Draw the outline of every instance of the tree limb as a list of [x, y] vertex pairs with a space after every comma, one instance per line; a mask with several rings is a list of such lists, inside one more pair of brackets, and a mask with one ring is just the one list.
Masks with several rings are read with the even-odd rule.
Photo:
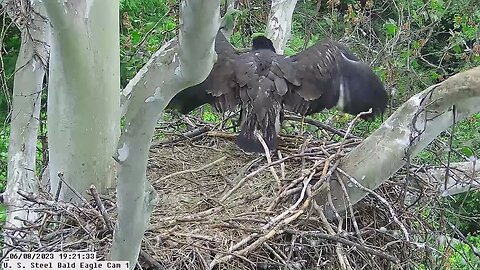
[[[406, 163], [407, 157], [415, 155], [423, 149], [443, 131], [453, 124], [454, 114], [456, 121], [460, 121], [480, 110], [480, 66], [460, 73], [451, 77], [440, 84], [432, 86], [411, 98], [386, 120], [379, 129], [374, 132], [349, 154], [341, 159], [340, 168], [364, 186], [373, 190], [383, 183]], [[331, 184], [331, 192], [335, 209], [339, 212], [344, 212], [347, 206], [343, 197], [343, 192], [338, 182], [334, 180]], [[347, 189], [352, 204], [356, 203], [368, 194], [368, 193], [350, 184]], [[315, 198], [320, 205], [325, 205], [327, 196], [324, 191]], [[325, 210], [328, 217], [333, 217], [334, 210], [327, 204]], [[449, 110], [454, 105], [456, 106], [456, 110]]]

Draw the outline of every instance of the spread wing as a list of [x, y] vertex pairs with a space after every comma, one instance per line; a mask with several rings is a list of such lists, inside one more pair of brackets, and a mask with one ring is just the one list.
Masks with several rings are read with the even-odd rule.
[[[369, 66], [362, 62], [344, 47], [338, 43], [329, 40], [325, 40], [317, 43], [313, 46], [291, 57], [278, 56], [272, 70], [278, 76], [286, 79], [288, 86], [288, 90], [283, 99], [284, 108], [291, 111], [306, 115], [312, 114], [336, 106], [344, 112], [355, 115], [373, 108], [373, 114], [383, 113], [387, 104], [387, 94], [381, 82]], [[367, 115], [363, 118], [371, 117], [373, 115]]]
[[238, 86], [235, 81], [234, 66], [238, 53], [225, 37], [219, 30], [215, 40], [215, 50], [217, 54], [217, 60], [213, 67], [211, 72], [203, 82], [197, 85], [184, 89], [171, 99], [166, 108], [176, 110], [183, 114], [187, 114], [196, 108], [206, 103], [210, 103], [218, 110], [222, 112], [232, 110], [237, 106], [239, 101]]

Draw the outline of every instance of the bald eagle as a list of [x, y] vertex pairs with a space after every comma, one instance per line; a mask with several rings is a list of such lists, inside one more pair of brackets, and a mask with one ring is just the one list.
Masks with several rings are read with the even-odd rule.
[[277, 148], [277, 136], [280, 130], [284, 110], [298, 113], [302, 115], [310, 115], [336, 106], [344, 112], [355, 115], [373, 108], [371, 113], [361, 117], [367, 119], [384, 112], [387, 104], [387, 94], [382, 83], [369, 66], [362, 62], [342, 45], [329, 39], [321, 40], [311, 47], [290, 57], [276, 54], [272, 41], [264, 36], [253, 37], [252, 49], [246, 52], [241, 52], [235, 49], [220, 31], [216, 35], [215, 48], [218, 58], [206, 80], [199, 84], [186, 89], [177, 94], [166, 107], [185, 114], [206, 103], [212, 104], [219, 112], [234, 111], [239, 104], [241, 108], [241, 129], [235, 143], [246, 152], [264, 152], [263, 147], [255, 135], [255, 131], [260, 134], [271, 151]]

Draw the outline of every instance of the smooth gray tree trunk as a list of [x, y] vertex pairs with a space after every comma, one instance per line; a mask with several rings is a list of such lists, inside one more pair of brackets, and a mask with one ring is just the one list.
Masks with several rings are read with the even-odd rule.
[[[49, 79], [47, 124], [50, 159], [49, 169], [52, 194], [56, 192], [62, 179], [83, 196], [92, 183], [101, 192], [114, 185], [114, 162], [112, 158], [119, 134], [119, 82], [120, 78], [119, 41], [119, 0], [64, 0], [62, 1], [44, 1], [49, 19], [52, 25], [52, 42]], [[82, 201], [67, 185], [62, 185], [60, 198], [66, 201]]]
[[214, 40], [220, 24], [219, 12], [220, 8], [218, 0], [183, 0], [180, 6], [180, 21], [179, 44], [174, 40], [162, 46], [130, 82], [122, 93], [124, 101], [122, 104], [125, 115], [125, 126], [119, 141], [116, 157], [119, 163], [117, 195], [118, 213], [118, 221], [115, 229], [110, 257], [114, 260], [128, 260], [132, 270], [137, 261], [143, 236], [148, 224], [152, 210], [158, 200], [156, 192], [146, 178], [147, 160], [155, 126], [164, 109], [173, 96], [185, 88], [199, 83], [207, 77], [216, 59], [214, 48]]
[[[8, 154], [8, 170], [6, 190], [3, 194], [7, 208], [6, 226], [10, 228], [19, 228], [24, 226], [23, 220], [35, 220], [36, 215], [30, 203], [23, 200], [16, 191], [21, 190], [38, 194], [38, 182], [35, 175], [36, 169], [36, 148], [42, 90], [47, 66], [49, 50], [49, 23], [43, 18], [45, 11], [41, 3], [33, 1], [24, 4], [30, 5], [25, 10], [30, 10], [29, 21], [18, 21], [24, 23], [18, 26], [21, 31], [21, 44], [15, 68], [9, 143]], [[14, 1], [6, 1], [2, 3], [12, 20], [16, 22], [16, 7]], [[6, 230], [4, 240], [10, 244], [10, 236], [19, 232]]]

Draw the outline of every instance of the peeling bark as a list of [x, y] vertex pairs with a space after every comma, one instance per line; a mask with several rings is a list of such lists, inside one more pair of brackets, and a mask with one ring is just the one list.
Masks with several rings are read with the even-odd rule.
[[266, 36], [271, 39], [278, 54], [283, 54], [283, 51], [291, 35], [291, 26], [293, 13], [297, 2], [297, 0], [273, 0], [272, 3], [267, 26], [266, 32]]
[[156, 123], [164, 109], [173, 96], [186, 87], [200, 83], [207, 77], [215, 61], [214, 40], [219, 27], [219, 1], [213, 0], [186, 0], [181, 2], [180, 17], [180, 27], [179, 46], [176, 41], [170, 41], [157, 51], [147, 63], [130, 82], [122, 93], [124, 101], [122, 110], [125, 114], [125, 127], [119, 140], [116, 158], [119, 164], [117, 195], [118, 213], [118, 222], [114, 233], [112, 249], [110, 256], [113, 260], [129, 260], [132, 270], [137, 260], [143, 235], [147, 227], [152, 210], [158, 200], [156, 193], [146, 178], [147, 158]]
[[[119, 133], [119, 66], [119, 0], [66, 0], [64, 1], [43, 1], [52, 25], [52, 50], [50, 62], [50, 69], [47, 121], [50, 158], [49, 168], [52, 194], [57, 191], [60, 179], [58, 173], [63, 174], [63, 179], [79, 193], [85, 195], [90, 185], [94, 184], [101, 193], [113, 186], [114, 172], [113, 155]], [[80, 201], [73, 191], [63, 185], [61, 192], [60, 199], [67, 201]]]
[[[8, 207], [7, 212], [6, 225], [11, 228], [19, 228], [24, 226], [22, 220], [34, 220], [37, 215], [29, 210], [31, 204], [18, 195], [17, 191], [22, 190], [27, 192], [38, 193], [38, 182], [35, 175], [36, 167], [36, 147], [43, 82], [45, 77], [49, 51], [49, 23], [43, 18], [45, 11], [41, 3], [33, 1], [26, 4], [32, 4], [26, 9], [31, 11], [27, 14], [22, 14], [25, 18], [16, 18], [17, 1], [8, 1], [3, 3], [6, 7], [9, 15], [13, 21], [23, 22], [25, 25], [18, 25], [21, 31], [21, 43], [18, 57], [16, 62], [12, 102], [12, 108], [8, 154], [8, 172], [6, 189], [4, 195], [5, 203]], [[5, 235], [5, 242], [10, 243], [9, 235], [19, 232], [6, 230]]]
[[[374, 132], [349, 154], [341, 159], [339, 167], [363, 185], [371, 190], [375, 189], [406, 164], [407, 157], [415, 155], [423, 149], [443, 131], [454, 123], [462, 120], [471, 115], [480, 111], [480, 66], [460, 73], [437, 85], [432, 86], [411, 98], [386, 120], [379, 129]], [[331, 190], [333, 205], [338, 212], [344, 212], [347, 206], [343, 192], [338, 181], [331, 181]], [[355, 205], [360, 200], [368, 194], [356, 187], [346, 179], [344, 179], [351, 204]], [[316, 198], [318, 203], [325, 206], [326, 214], [331, 218], [334, 213], [327, 201], [326, 191], [319, 194]], [[451, 109], [455, 104], [455, 110]]]

